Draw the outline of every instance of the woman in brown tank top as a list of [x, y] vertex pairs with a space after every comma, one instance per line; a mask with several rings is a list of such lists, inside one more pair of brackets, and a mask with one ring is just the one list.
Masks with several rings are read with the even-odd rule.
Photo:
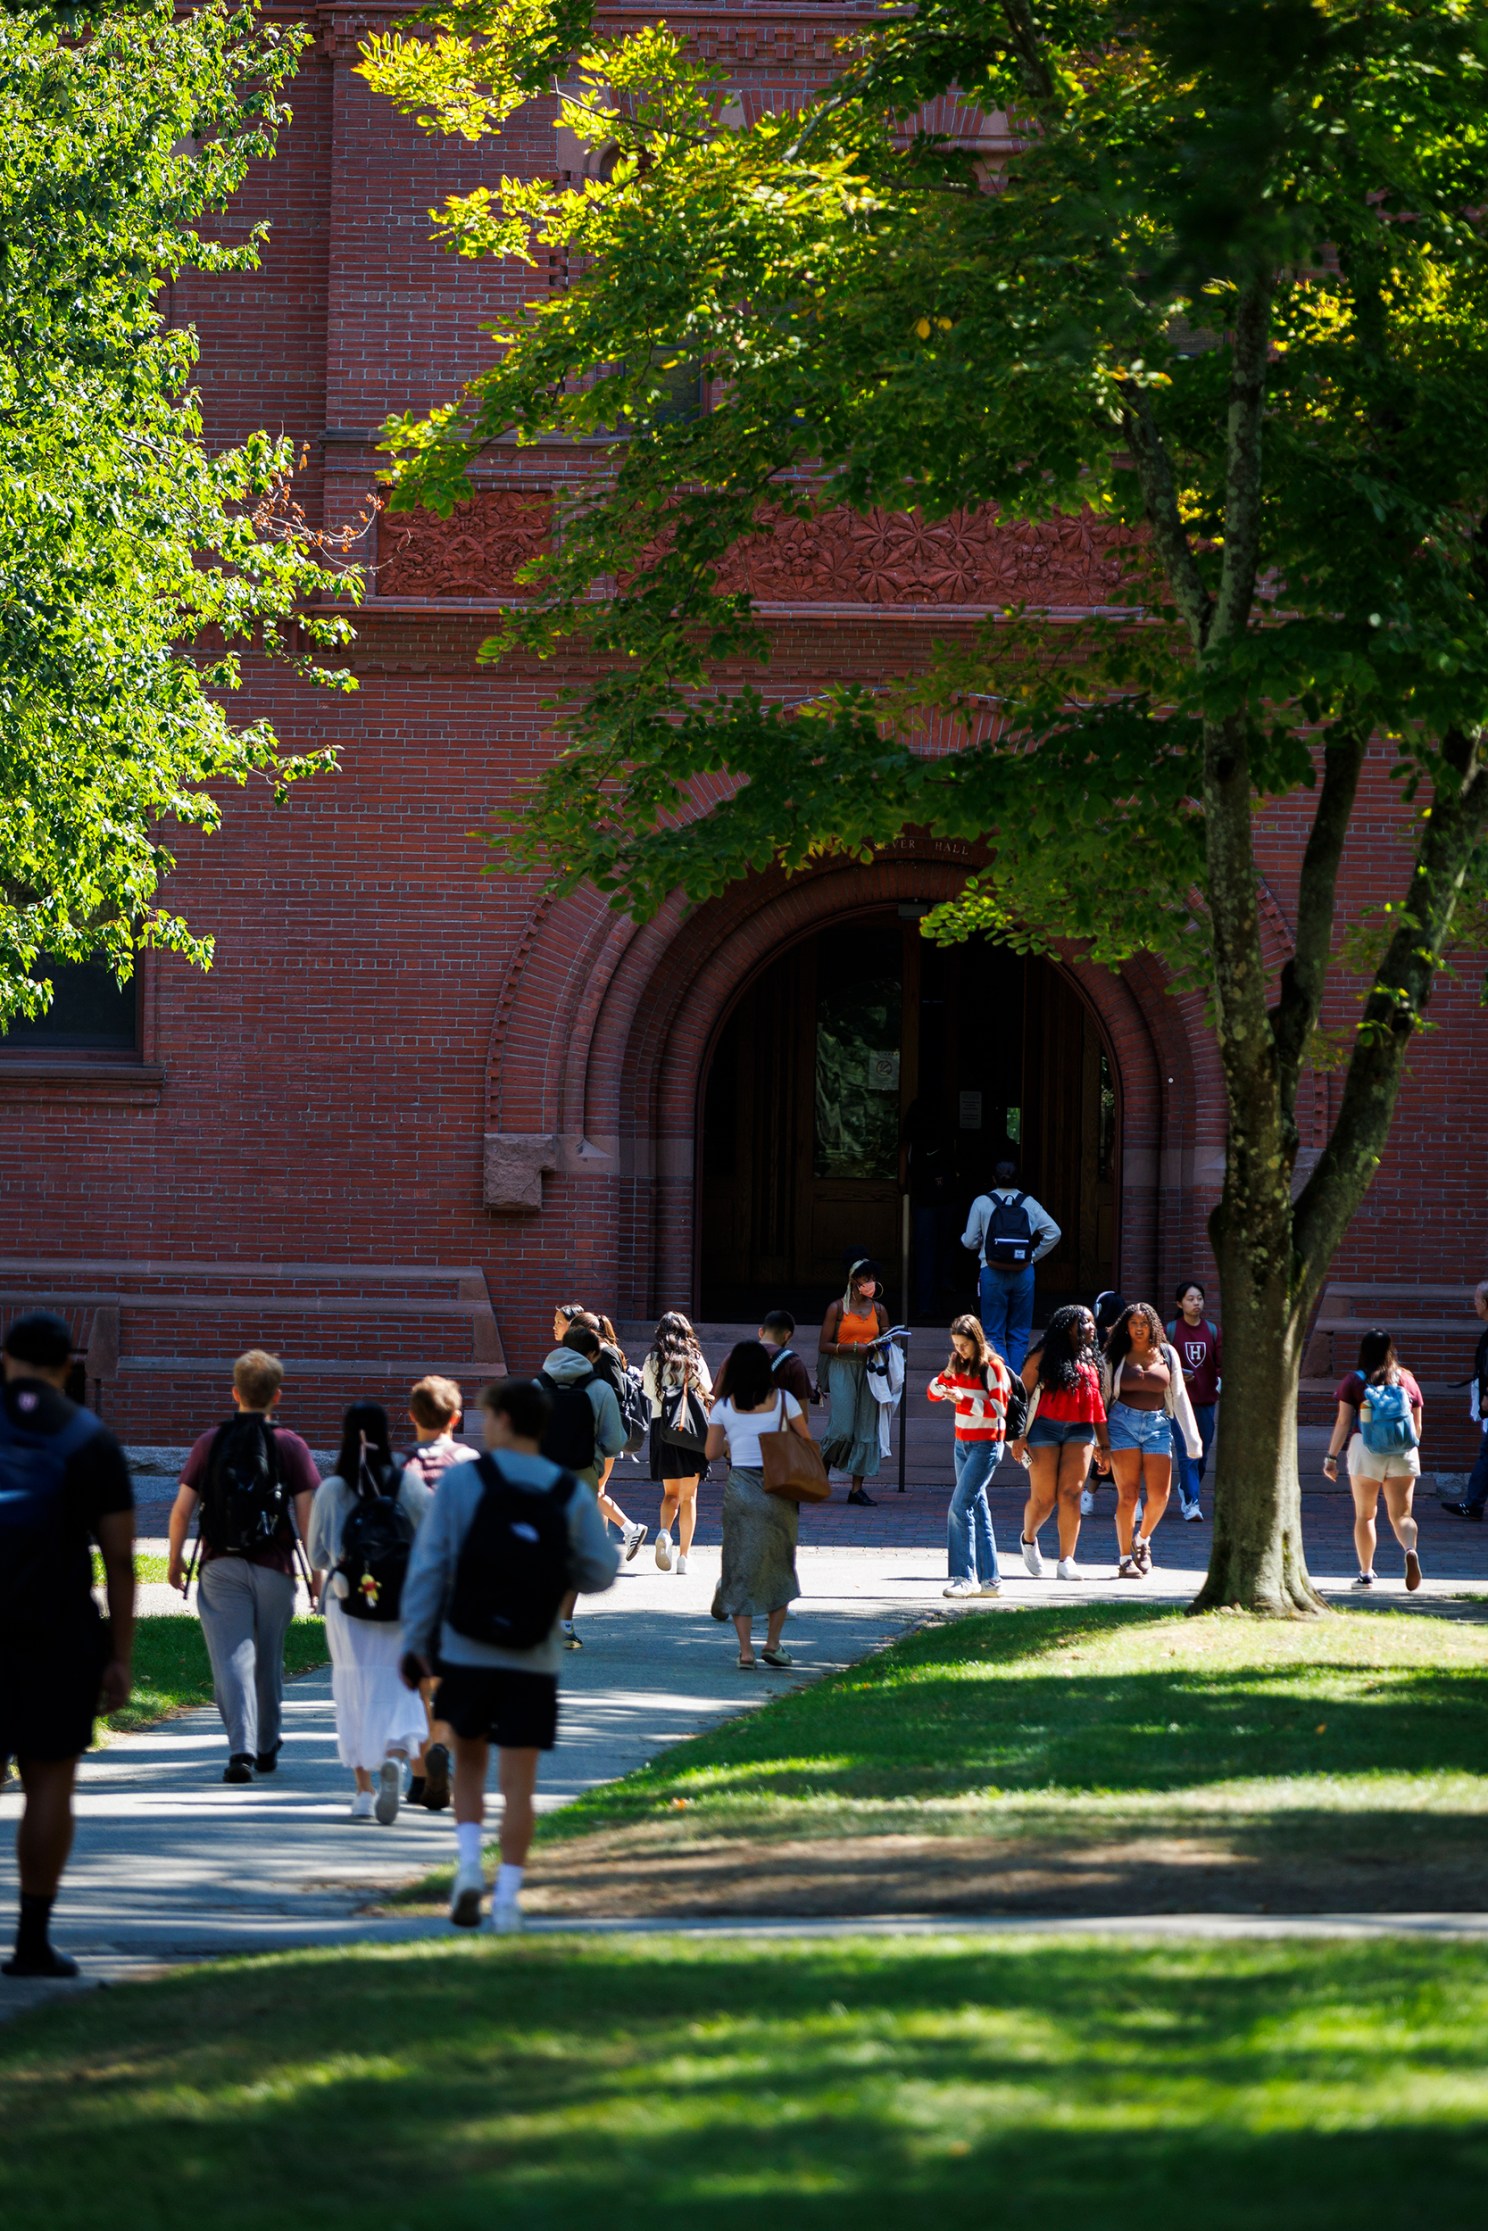
[[[1151, 1537], [1166, 1509], [1170, 1491], [1174, 1431], [1180, 1431], [1195, 1458], [1202, 1445], [1175, 1351], [1166, 1342], [1158, 1313], [1149, 1303], [1129, 1305], [1112, 1329], [1107, 1347], [1106, 1386], [1111, 1467], [1117, 1488], [1116, 1528], [1120, 1557], [1119, 1578], [1134, 1579], [1145, 1576], [1152, 1566]], [[1138, 1500], [1144, 1504], [1143, 1530], [1135, 1532]]]

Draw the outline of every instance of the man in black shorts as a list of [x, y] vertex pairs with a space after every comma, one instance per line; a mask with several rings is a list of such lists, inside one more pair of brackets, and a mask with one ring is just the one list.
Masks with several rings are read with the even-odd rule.
[[[117, 1711], [129, 1697], [134, 1618], [133, 1495], [124, 1451], [93, 1414], [69, 1401], [64, 1393], [73, 1342], [65, 1320], [39, 1310], [16, 1319], [4, 1337], [0, 1407], [0, 1779], [16, 1760], [26, 1799], [17, 1837], [20, 1908], [14, 1955], [2, 1967], [6, 1976], [75, 1978], [77, 1966], [49, 1942], [50, 1917], [73, 1837], [72, 1799], [78, 1758], [91, 1744], [96, 1710]], [[103, 1552], [109, 1619], [102, 1622], [92, 1592], [91, 1542]]]
[[[556, 1741], [561, 1599], [565, 1587], [593, 1595], [611, 1587], [619, 1565], [592, 1488], [540, 1454], [540, 1442], [551, 1412], [550, 1397], [535, 1381], [508, 1379], [488, 1389], [482, 1399], [485, 1446], [497, 1469], [497, 1489], [509, 1504], [511, 1544], [504, 1565], [499, 1554], [492, 1568], [498, 1577], [528, 1553], [542, 1566], [541, 1581], [552, 1586], [540, 1615], [548, 1629], [530, 1647], [512, 1648], [475, 1638], [451, 1624], [464, 1549], [491, 1485], [487, 1462], [461, 1464], [446, 1472], [417, 1536], [401, 1600], [405, 1648], [404, 1677], [411, 1688], [438, 1669], [437, 1715], [454, 1730], [453, 1802], [459, 1861], [451, 1902], [451, 1918], [458, 1926], [478, 1926], [485, 1886], [481, 1855], [489, 1746], [498, 1746], [503, 1811], [500, 1833], [501, 1864], [493, 1898], [493, 1925], [503, 1933], [521, 1928], [520, 1887], [532, 1836], [539, 1755]], [[542, 1539], [553, 1543], [552, 1567], [538, 1545]]]

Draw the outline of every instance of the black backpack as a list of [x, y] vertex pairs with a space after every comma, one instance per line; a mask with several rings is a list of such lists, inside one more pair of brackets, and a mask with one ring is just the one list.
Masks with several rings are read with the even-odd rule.
[[240, 1411], [217, 1430], [209, 1456], [201, 1499], [200, 1538], [215, 1555], [247, 1555], [292, 1544], [291, 1495], [281, 1471], [274, 1428], [264, 1415]]
[[590, 1368], [580, 1380], [556, 1381], [545, 1370], [539, 1374], [539, 1382], [552, 1398], [552, 1412], [540, 1443], [541, 1454], [572, 1473], [593, 1468], [596, 1460], [596, 1416], [587, 1391], [597, 1374]]
[[89, 1410], [77, 1408], [58, 1432], [47, 1433], [14, 1423], [0, 1400], [0, 1631], [11, 1632], [48, 1621], [54, 1612], [59, 1589], [66, 1584], [62, 1566], [66, 1537], [65, 1471], [73, 1455], [100, 1430], [100, 1420]]
[[1005, 1414], [1005, 1437], [1009, 1442], [1021, 1439], [1026, 1432], [1029, 1401], [1029, 1395], [1020, 1374], [1010, 1372], [1010, 1390], [1007, 1398]]
[[1023, 1267], [1032, 1261], [1034, 1245], [1032, 1221], [1025, 1208], [1027, 1194], [1019, 1191], [1011, 1200], [994, 1196], [991, 1203], [992, 1211], [986, 1230], [984, 1248], [986, 1262], [1000, 1267]]
[[398, 1500], [402, 1473], [392, 1465], [380, 1480], [364, 1454], [354, 1503], [345, 1521], [340, 1559], [336, 1568], [336, 1599], [345, 1615], [382, 1623], [397, 1622], [401, 1612], [401, 1598], [416, 1530], [415, 1525]]
[[535, 1492], [512, 1484], [489, 1452], [476, 1459], [484, 1489], [458, 1556], [447, 1620], [454, 1632], [471, 1641], [512, 1650], [531, 1650], [548, 1637], [570, 1584], [571, 1564], [567, 1509], [579, 1483], [566, 1471], [547, 1491]]

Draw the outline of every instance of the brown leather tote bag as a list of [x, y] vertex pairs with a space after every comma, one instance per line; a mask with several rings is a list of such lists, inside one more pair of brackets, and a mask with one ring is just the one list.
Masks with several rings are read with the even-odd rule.
[[831, 1493], [828, 1475], [818, 1444], [792, 1431], [786, 1418], [783, 1395], [780, 1404], [780, 1427], [759, 1435], [762, 1460], [763, 1484], [766, 1492], [800, 1503], [826, 1501]]

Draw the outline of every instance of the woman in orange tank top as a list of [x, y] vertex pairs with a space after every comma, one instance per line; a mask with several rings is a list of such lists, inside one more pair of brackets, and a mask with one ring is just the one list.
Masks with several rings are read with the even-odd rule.
[[821, 1450], [829, 1467], [848, 1472], [852, 1481], [847, 1501], [860, 1505], [873, 1504], [862, 1485], [865, 1477], [878, 1475], [881, 1458], [877, 1403], [867, 1385], [868, 1350], [890, 1329], [887, 1314], [878, 1298], [880, 1279], [879, 1267], [867, 1257], [852, 1264], [845, 1292], [825, 1313], [819, 1344], [819, 1359], [825, 1364], [830, 1408]]

